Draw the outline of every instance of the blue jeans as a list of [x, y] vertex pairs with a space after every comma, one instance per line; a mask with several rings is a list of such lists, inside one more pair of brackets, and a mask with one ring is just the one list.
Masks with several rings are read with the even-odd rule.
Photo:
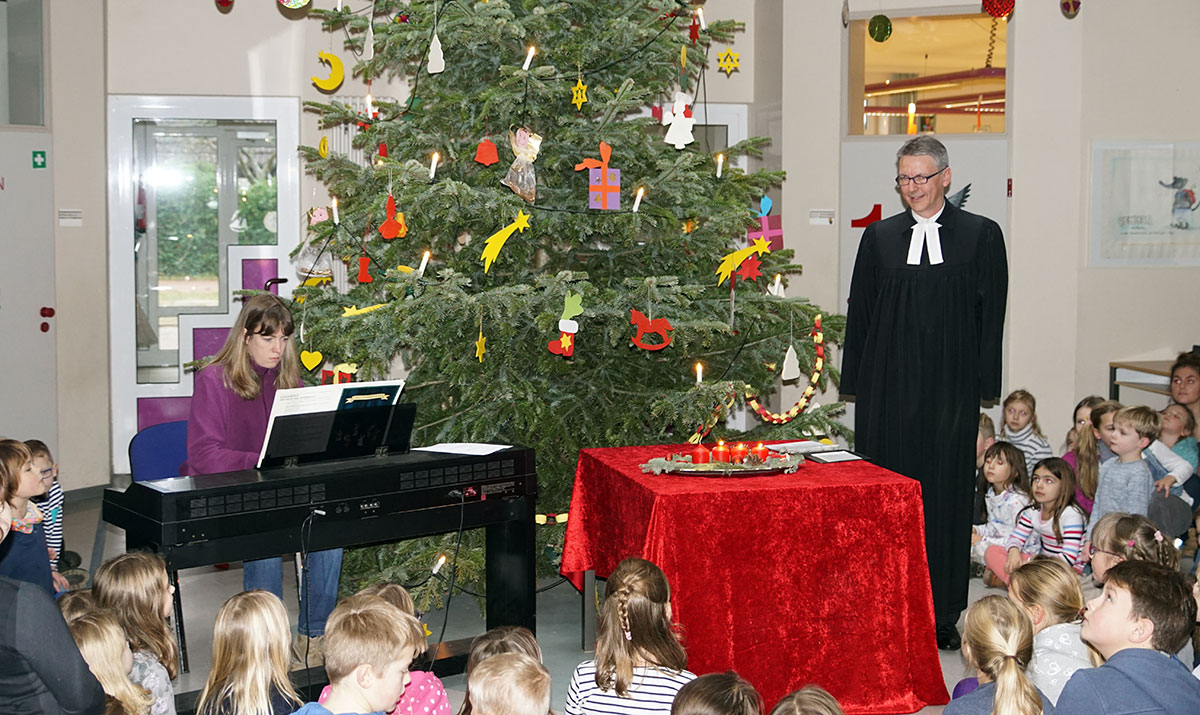
[[[308, 603], [304, 602], [305, 588], [300, 589], [299, 615], [297, 632], [302, 635], [313, 637], [324, 635], [327, 620], [336, 603], [343, 553], [343, 549], [311, 552], [308, 557], [308, 585], [307, 589]], [[243, 567], [243, 590], [261, 589], [273, 593], [282, 600], [282, 559], [277, 557], [268, 559], [245, 561]]]

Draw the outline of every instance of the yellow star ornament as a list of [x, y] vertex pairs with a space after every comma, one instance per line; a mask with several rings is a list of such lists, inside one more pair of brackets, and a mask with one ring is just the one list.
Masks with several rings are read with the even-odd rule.
[[476, 349], [475, 350], [475, 356], [481, 364], [486, 350], [486, 339], [483, 335], [481, 329], [478, 338], [475, 342]]
[[718, 66], [720, 70], [726, 73], [727, 77], [734, 71], [740, 69], [740, 53], [732, 51], [732, 48], [728, 48], [718, 55]]
[[572, 89], [572, 98], [571, 102], [576, 106], [577, 111], [581, 111], [582, 105], [588, 102], [587, 93], [587, 85], [583, 84], [581, 78], [578, 78], [576, 85]]

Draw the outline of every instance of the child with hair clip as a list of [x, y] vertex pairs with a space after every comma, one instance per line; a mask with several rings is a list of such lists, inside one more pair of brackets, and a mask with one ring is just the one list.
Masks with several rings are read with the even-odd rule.
[[[465, 675], [468, 681], [475, 667], [485, 660], [493, 656], [508, 653], [521, 653], [542, 662], [542, 653], [535, 636], [527, 628], [519, 626], [500, 626], [475, 637], [472, 641], [466, 665]], [[465, 695], [459, 715], [471, 715], [473, 707], [469, 690]]]
[[105, 693], [105, 715], [147, 715], [154, 699], [151, 694], [131, 681], [129, 675], [133, 662], [133, 656], [123, 630], [112, 615], [102, 612], [94, 612], [78, 617], [69, 623], [70, 632], [90, 670], [100, 683]]
[[664, 573], [654, 564], [641, 558], [628, 558], [619, 563], [608, 579], [599, 625], [594, 660], [583, 661], [575, 668], [569, 686], [565, 706], [567, 715], [611, 713], [669, 713], [673, 699], [679, 690], [697, 676], [686, 670], [686, 654], [672, 628], [669, 584]]
[[[431, 672], [420, 670], [411, 670], [409, 684], [393, 709], [387, 711], [389, 715], [450, 715], [451, 711], [446, 691], [440, 679]], [[409, 615], [416, 617], [415, 605], [409, 592], [401, 585], [389, 582], [380, 582], [363, 588], [356, 595], [377, 596]], [[330, 692], [330, 686], [326, 686], [318, 699], [318, 703], [324, 703]], [[540, 662], [540, 650], [537, 656]]]
[[52, 596], [56, 593], [49, 563], [44, 528], [44, 514], [30, 499], [45, 493], [45, 485], [35, 467], [31, 452], [22, 442], [0, 438], [0, 479], [4, 484], [11, 521], [8, 537], [0, 542], [0, 575], [39, 586]]
[[291, 639], [288, 615], [281, 601], [275, 595], [263, 590], [240, 592], [226, 600], [217, 613], [213, 633], [213, 659], [209, 674], [196, 706], [197, 715], [287, 715], [304, 704], [289, 680], [288, 668]]
[[1024, 454], [1028, 473], [1032, 473], [1034, 466], [1041, 460], [1054, 455], [1039, 425], [1036, 414], [1036, 400], [1027, 390], [1019, 389], [1014, 391], [1003, 401], [1003, 425], [999, 439], [1013, 444]]
[[468, 693], [475, 704], [474, 708], [478, 715], [545, 715], [550, 713], [551, 681], [550, 675], [541, 661], [523, 653], [503, 653], [492, 657], [479, 664], [468, 679]]
[[1154, 522], [1144, 515], [1119, 512], [1110, 512], [1102, 517], [1095, 525], [1089, 550], [1091, 560], [1093, 581], [1098, 585], [1105, 581], [1108, 570], [1118, 563], [1129, 560], [1149, 561], [1174, 570], [1179, 569], [1179, 554], [1171, 540], [1165, 537]]
[[779, 701], [771, 711], [770, 715], [845, 715], [839, 703], [830, 693], [819, 686], [811, 684], [789, 694]]
[[1025, 671], [1033, 655], [1033, 629], [1026, 614], [1005, 597], [986, 596], [970, 606], [966, 614], [962, 651], [966, 662], [978, 670], [979, 688], [951, 701], [944, 709], [944, 715], [1038, 715], [1043, 712], [1052, 713], [1054, 709], [1045, 695], [1026, 678]]
[[1100, 655], [1090, 650], [1080, 637], [1081, 615], [1085, 602], [1077, 575], [1061, 561], [1039, 558], [1026, 563], [1012, 573], [1008, 590], [1009, 598], [1029, 616], [1033, 629], [1033, 655], [1027, 670], [1027, 676], [1049, 699], [1052, 704], [1056, 703], [1063, 688], [1076, 670], [1100, 665]]
[[1039, 553], [1062, 561], [1074, 569], [1079, 562], [1086, 518], [1083, 512], [1075, 502], [1075, 476], [1069, 465], [1060, 458], [1052, 457], [1042, 460], [1035, 468], [1032, 481], [1033, 502], [1019, 513], [1016, 526], [1004, 547], [994, 546], [989, 548], [986, 555], [988, 567], [999, 580], [1007, 584], [1011, 573], [1025, 561]]
[[[973, 525], [971, 557], [976, 564], [986, 565], [986, 550], [994, 546], [1003, 548], [1014, 529], [1019, 512], [1030, 503], [1029, 480], [1025, 467], [1024, 455], [1009, 442], [995, 442], [986, 450], [979, 488], [986, 490], [984, 499], [985, 505], [984, 524]], [[985, 585], [996, 587], [1003, 585], [989, 570], [984, 570], [983, 577]]]
[[762, 715], [764, 706], [761, 696], [750, 683], [733, 671], [727, 671], [723, 673], [712, 673], [701, 676], [684, 685], [677, 694], [671, 708], [671, 715]]
[[1092, 412], [1106, 402], [1102, 397], [1094, 395], [1083, 398], [1076, 406], [1074, 412], [1074, 423], [1068, 435], [1068, 448], [1062, 457], [1076, 472], [1076, 501], [1086, 513], [1090, 514], [1095, 492], [1098, 469], [1100, 460], [1097, 450], [1097, 432], [1092, 423]]
[[156, 554], [134, 551], [109, 559], [98, 568], [93, 580], [93, 593], [98, 607], [113, 614], [125, 632], [133, 651], [133, 667], [129, 678], [136, 684], [148, 690], [154, 698], [149, 715], [175, 715], [175, 705], [171, 682], [178, 670], [178, 648], [167, 620], [172, 611], [174, 587], [170, 584], [163, 560]]

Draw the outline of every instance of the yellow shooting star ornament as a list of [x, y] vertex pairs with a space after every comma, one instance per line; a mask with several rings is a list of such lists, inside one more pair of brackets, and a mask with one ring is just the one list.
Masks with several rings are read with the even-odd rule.
[[729, 254], [724, 257], [716, 272], [719, 277], [718, 286], [729, 278], [733, 271], [737, 270], [741, 263], [754, 254], [762, 255], [770, 252], [769, 242], [764, 238], [758, 238], [752, 245]]
[[485, 263], [485, 274], [489, 271], [491, 264], [495, 261], [504, 245], [514, 232], [518, 230], [522, 232], [529, 227], [530, 216], [519, 210], [517, 218], [512, 222], [486, 239], [485, 248], [480, 258]]
[[727, 48], [726, 50], [718, 55], [718, 66], [720, 70], [726, 73], [727, 77], [734, 71], [740, 69], [740, 53], [734, 52], [731, 48]]
[[481, 364], [486, 350], [486, 337], [482, 334], [482, 330], [480, 328], [479, 336], [475, 344], [475, 356]]
[[578, 78], [576, 85], [572, 89], [572, 98], [571, 102], [576, 106], [577, 111], [581, 111], [582, 105], [588, 102], [587, 93], [588, 86], [582, 83], [582, 79]]

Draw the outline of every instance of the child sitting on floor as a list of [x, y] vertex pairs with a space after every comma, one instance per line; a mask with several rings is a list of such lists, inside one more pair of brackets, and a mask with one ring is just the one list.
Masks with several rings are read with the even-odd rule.
[[[984, 565], [986, 552], [991, 546], [1004, 547], [1015, 527], [1019, 512], [1030, 503], [1029, 480], [1025, 467], [1024, 455], [1011, 443], [1001, 441], [995, 443], [987, 449], [984, 459], [981, 487], [985, 488], [985, 524], [973, 526], [971, 557], [976, 564]], [[985, 570], [983, 576], [986, 586], [1000, 586], [994, 574]]]
[[1163, 713], [1167, 715], [1194, 715], [1200, 711], [1200, 682], [1174, 654], [1183, 646], [1195, 624], [1197, 607], [1183, 574], [1152, 563], [1143, 561], [1125, 561], [1114, 566], [1108, 571], [1103, 593], [1088, 603], [1081, 628], [1081, 636], [1107, 660], [1101, 667], [1077, 671], [1068, 682], [1059, 699], [1056, 710], [1061, 715], [1112, 713]]
[[789, 694], [779, 701], [771, 711], [770, 715], [845, 715], [839, 703], [830, 693], [819, 686], [811, 684]]
[[1093, 526], [1108, 512], [1119, 511], [1146, 515], [1148, 511], [1154, 485], [1150, 468], [1142, 458], [1142, 453], [1158, 436], [1161, 430], [1161, 417], [1148, 407], [1128, 407], [1120, 410], [1112, 416], [1111, 428], [1108, 432], [1108, 443], [1115, 456], [1101, 464], [1095, 502], [1092, 513]]
[[1042, 707], [1050, 701], [1026, 678], [1025, 669], [1031, 660], [1033, 648], [1032, 627], [1026, 614], [1006, 598], [999, 596], [985, 596], [968, 608], [963, 635], [963, 654], [968, 663], [978, 669], [979, 688], [951, 701], [944, 709], [944, 715], [990, 715], [994, 713], [1010, 713], [1014, 715], [1037, 715], [1043, 712], [1053, 712], [1053, 706]]
[[1060, 458], [1051, 457], [1040, 462], [1035, 469], [1032, 481], [1033, 503], [1019, 513], [1016, 526], [1004, 547], [991, 546], [986, 555], [989, 570], [1002, 582], [1007, 584], [1011, 573], [1025, 561], [1040, 553], [1049, 557], [1061, 560], [1074, 569], [1079, 561], [1086, 518], [1074, 499], [1074, 474], [1069, 465]]
[[671, 715], [762, 715], [764, 705], [761, 697], [752, 685], [732, 671], [721, 673], [712, 673], [701, 676], [683, 686], [676, 696], [671, 709]]
[[293, 686], [288, 673], [291, 639], [288, 615], [280, 599], [268, 591], [252, 590], [239, 593], [227, 599], [218, 611], [213, 631], [212, 666], [196, 707], [198, 715], [288, 715], [303, 703]]
[[43, 513], [44, 517], [43, 523], [52, 578], [56, 592], [69, 591], [70, 585], [66, 578], [59, 573], [59, 559], [63, 551], [64, 492], [58, 480], [58, 465], [54, 460], [47, 445], [39, 440], [26, 440], [25, 444], [29, 449], [34, 461], [34, 467], [38, 472], [46, 489], [45, 495], [31, 499]]
[[519, 653], [504, 653], [488, 658], [474, 669], [467, 683], [474, 710], [479, 715], [544, 715], [550, 712], [551, 679], [548, 672], [541, 662], [531, 656]]
[[133, 656], [124, 632], [113, 616], [102, 612], [94, 612], [78, 617], [69, 623], [70, 632], [90, 670], [103, 687], [106, 697], [105, 715], [146, 715], [154, 701], [152, 694], [131, 682], [129, 675], [133, 665]]
[[1024, 389], [1019, 389], [1012, 392], [1003, 402], [1003, 418], [1004, 424], [1001, 431], [1000, 439], [1014, 444], [1025, 456], [1027, 473], [1032, 473], [1034, 466], [1043, 459], [1054, 455], [1038, 423], [1036, 412], [1036, 399]]
[[568, 689], [564, 711], [570, 715], [609, 713], [634, 709], [644, 713], [669, 713], [675, 694], [696, 676], [685, 669], [686, 653], [672, 629], [669, 585], [665, 575], [654, 563], [638, 558], [628, 558], [619, 563], [608, 579], [600, 620], [594, 660], [584, 661], [575, 668]]
[[976, 449], [977, 449], [975, 478], [976, 486], [973, 511], [973, 524], [986, 524], [986, 514], [985, 495], [988, 489], [988, 485], [983, 477], [983, 470], [987, 450], [996, 442], [994, 423], [986, 413], [980, 413]]
[[[500, 626], [473, 638], [467, 660], [465, 674], [468, 681], [476, 666], [492, 656], [507, 653], [522, 653], [542, 662], [542, 653], [535, 636], [526, 628], [518, 626]], [[469, 690], [465, 695], [459, 715], [471, 715], [473, 709]]]
[[410, 681], [409, 669], [414, 658], [424, 651], [425, 635], [418, 620], [377, 596], [356, 595], [342, 601], [332, 611], [326, 627], [324, 646], [324, 665], [331, 684], [330, 697], [323, 703], [309, 702], [297, 711], [298, 715], [360, 714], [385, 712], [395, 706]]
[[1063, 455], [1063, 459], [1072, 467], [1076, 475], [1076, 500], [1085, 513], [1090, 514], [1093, 504], [1100, 461], [1098, 447], [1099, 433], [1097, 427], [1093, 426], [1093, 415], [1099, 420], [1099, 415], [1096, 411], [1106, 404], [1112, 404], [1115, 412], [1117, 402], [1107, 402], [1099, 396], [1093, 395], [1082, 399], [1076, 406], [1074, 413], [1073, 434], [1068, 451]]
[[1010, 600], [1023, 609], [1029, 617], [1033, 628], [1033, 655], [1027, 670], [1029, 680], [1046, 695], [1052, 704], [1056, 702], [1064, 686], [1074, 672], [1080, 669], [1092, 667], [1100, 662], [1097, 653], [1095, 660], [1080, 637], [1081, 613], [1084, 606], [1084, 599], [1077, 575], [1061, 561], [1039, 558], [1024, 564], [1012, 573], [1008, 591]]

